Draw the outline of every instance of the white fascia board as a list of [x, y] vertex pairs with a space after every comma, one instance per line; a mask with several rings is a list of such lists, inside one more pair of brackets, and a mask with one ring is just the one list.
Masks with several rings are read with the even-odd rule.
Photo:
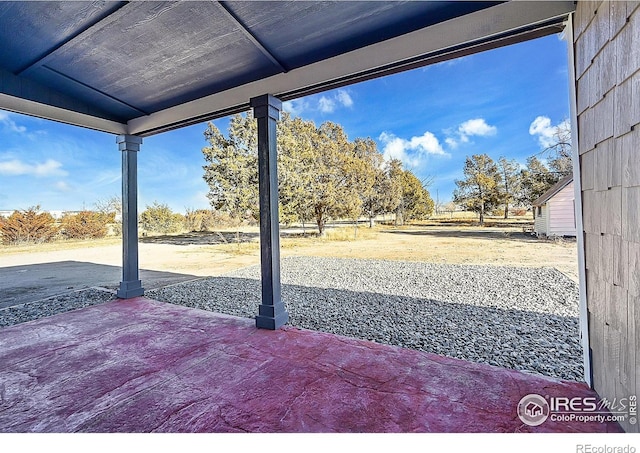
[[167, 129], [169, 125], [177, 125], [218, 112], [231, 111], [242, 106], [247, 106], [250, 98], [266, 94], [278, 95], [297, 91], [373, 70], [404, 62], [415, 57], [430, 54], [495, 36], [565, 16], [576, 9], [573, 1], [510, 1], [372, 45], [281, 74], [250, 83], [157, 112], [150, 115], [136, 118], [128, 122], [129, 134], [151, 135]]
[[79, 126], [104, 132], [116, 134], [127, 134], [127, 125], [113, 121], [53, 106], [0, 93], [0, 109], [28, 115], [60, 122], [72, 125]]

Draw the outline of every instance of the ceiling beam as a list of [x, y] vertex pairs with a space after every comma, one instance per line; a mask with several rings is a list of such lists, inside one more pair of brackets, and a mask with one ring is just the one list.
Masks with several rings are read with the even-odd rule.
[[128, 128], [126, 124], [104, 119], [70, 110], [12, 96], [0, 92], [0, 109], [11, 111], [37, 117], [56, 121], [64, 123], [119, 135], [128, 133]]
[[143, 110], [120, 99], [110, 95], [96, 88], [86, 84], [57, 70], [45, 65], [41, 66], [47, 70], [70, 82], [96, 94], [133, 110], [134, 110], [143, 115], [147, 115], [150, 113]]
[[238, 27], [243, 34], [259, 49], [261, 53], [271, 61], [281, 72], [285, 73], [289, 71], [265, 46], [249, 29], [236, 14], [232, 12], [224, 2], [218, 1], [217, 4], [225, 16]]
[[249, 99], [267, 93], [275, 95], [285, 100], [353, 83], [483, 50], [489, 48], [514, 42], [510, 37], [520, 36], [519, 41], [535, 34], [536, 30], [544, 30], [550, 34], [549, 24], [561, 21], [576, 8], [573, 1], [510, 1], [403, 35], [306, 66], [250, 83], [157, 112], [150, 115], [133, 119], [128, 122], [129, 133], [146, 136], [248, 110]]
[[76, 32], [46, 51], [46, 52], [33, 61], [18, 70], [15, 74], [19, 76], [33, 68], [40, 65], [56, 52], [67, 44], [74, 40], [81, 35], [87, 32], [101, 22], [106, 18], [125, 6], [129, 2], [120, 2], [110, 8], [105, 8], [105, 11], [100, 14], [86, 26], [77, 30]]

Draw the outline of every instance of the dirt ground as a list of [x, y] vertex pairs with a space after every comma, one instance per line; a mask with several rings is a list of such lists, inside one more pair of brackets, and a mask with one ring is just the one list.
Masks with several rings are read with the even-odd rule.
[[[506, 266], [554, 267], [577, 282], [577, 252], [575, 240], [555, 240], [539, 239], [523, 232], [521, 225], [485, 227], [471, 226], [460, 224], [429, 224], [425, 225], [398, 227], [377, 225], [373, 230], [362, 226], [358, 229], [357, 240], [353, 240], [354, 228], [339, 228], [328, 232], [327, 237], [320, 238], [307, 235], [302, 238], [299, 231], [283, 230], [281, 242], [282, 256], [314, 256], [398, 260], [461, 264], [485, 264]], [[243, 267], [259, 263], [258, 228], [244, 228], [238, 236], [235, 232], [193, 233], [171, 236], [144, 237], [140, 241], [140, 269], [200, 276], [215, 276]], [[0, 268], [70, 261], [121, 267], [122, 259], [121, 243], [117, 237], [104, 240], [46, 244], [27, 247], [0, 247]]]

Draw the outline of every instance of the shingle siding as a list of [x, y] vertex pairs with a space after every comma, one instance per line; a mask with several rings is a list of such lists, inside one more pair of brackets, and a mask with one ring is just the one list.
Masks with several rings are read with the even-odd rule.
[[[586, 269], [586, 287], [590, 345], [592, 357], [593, 386], [600, 396], [612, 400], [640, 394], [640, 327], [640, 171], [640, 1], [578, 1], [574, 21], [574, 39], [579, 146]], [[624, 422], [622, 427], [631, 432], [639, 432], [639, 426]]]

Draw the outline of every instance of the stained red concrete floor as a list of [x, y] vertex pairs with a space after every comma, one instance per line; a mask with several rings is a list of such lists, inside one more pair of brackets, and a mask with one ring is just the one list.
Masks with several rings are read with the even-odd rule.
[[527, 393], [571, 397], [595, 395], [585, 384], [561, 381], [385, 345], [288, 327], [275, 331], [256, 330], [253, 320], [227, 316], [153, 301], [142, 297], [95, 306], [0, 330], [0, 432], [618, 432], [618, 424], [546, 421], [536, 428], [522, 424], [516, 413], [517, 402]]

